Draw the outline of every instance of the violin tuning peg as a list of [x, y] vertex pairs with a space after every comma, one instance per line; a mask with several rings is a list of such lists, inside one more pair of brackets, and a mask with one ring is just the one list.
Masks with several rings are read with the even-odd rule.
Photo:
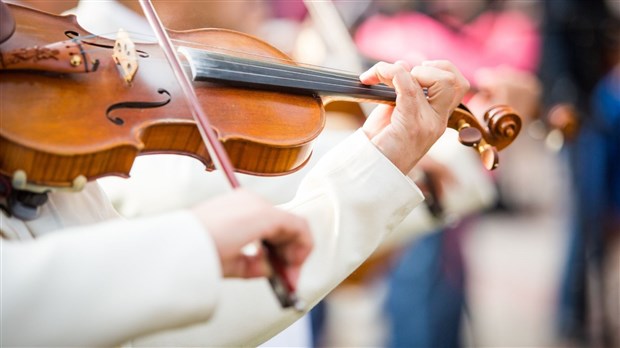
[[482, 162], [484, 166], [487, 170], [493, 170], [497, 168], [499, 163], [499, 156], [498, 151], [496, 147], [487, 145], [482, 149], [480, 149], [480, 154]]
[[482, 134], [477, 128], [473, 127], [462, 127], [458, 132], [459, 136], [459, 140], [463, 145], [472, 147], [477, 146], [481, 142], [482, 138]]

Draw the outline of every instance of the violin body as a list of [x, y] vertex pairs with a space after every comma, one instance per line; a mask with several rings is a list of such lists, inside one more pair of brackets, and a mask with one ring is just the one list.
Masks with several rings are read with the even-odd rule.
[[[158, 44], [135, 44], [139, 66], [133, 79], [127, 83], [113, 57], [114, 41], [95, 36], [80, 27], [75, 16], [57, 16], [18, 6], [8, 5], [17, 25], [14, 34], [0, 46], [4, 67], [0, 72], [1, 105], [0, 148], [0, 174], [15, 178], [15, 172], [25, 173], [28, 183], [45, 187], [72, 187], [77, 177], [92, 180], [105, 175], [128, 176], [136, 156], [144, 154], [167, 153], [192, 156], [203, 162], [208, 170], [215, 169], [195, 122], [172, 72]], [[322, 130], [325, 122], [323, 104], [318, 96], [243, 88], [196, 80], [194, 87], [200, 102], [237, 171], [261, 175], [280, 175], [298, 170], [310, 157], [313, 141]], [[204, 29], [182, 32], [168, 31], [170, 38], [189, 47], [207, 47], [211, 50], [249, 58], [280, 59], [293, 64], [287, 56], [268, 44], [249, 35], [222, 29]], [[60, 73], [30, 69], [9, 70], [6, 66], [8, 54], [27, 47], [37, 47], [16, 56], [10, 55], [11, 60], [55, 60], [52, 54], [43, 53], [41, 47], [53, 43], [65, 41], [73, 37], [81, 37], [81, 54], [86, 61], [80, 61], [92, 72]]]

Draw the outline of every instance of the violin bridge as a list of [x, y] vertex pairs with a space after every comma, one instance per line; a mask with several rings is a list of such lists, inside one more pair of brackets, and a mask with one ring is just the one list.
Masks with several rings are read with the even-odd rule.
[[122, 75], [126, 82], [129, 83], [133, 80], [138, 68], [138, 64], [137, 55], [134, 43], [130, 38], [128, 33], [122, 29], [119, 29], [112, 56], [117, 65], [119, 65], [121, 70]]

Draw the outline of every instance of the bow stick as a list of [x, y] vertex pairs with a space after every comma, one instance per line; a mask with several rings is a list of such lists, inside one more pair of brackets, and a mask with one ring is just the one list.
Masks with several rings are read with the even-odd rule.
[[[207, 116], [199, 103], [191, 81], [184, 72], [179, 58], [174, 49], [170, 39], [150, 0], [138, 0], [147, 19], [151, 26], [182, 90], [210, 156], [216, 168], [222, 170], [233, 189], [240, 188], [240, 184], [235, 175], [232, 163], [212, 128]], [[302, 307], [295, 294], [294, 286], [284, 272], [283, 261], [278, 257], [273, 248], [269, 243], [262, 241], [262, 245], [266, 249], [268, 261], [273, 271], [269, 281], [276, 296], [283, 308], [293, 307], [299, 311]]]

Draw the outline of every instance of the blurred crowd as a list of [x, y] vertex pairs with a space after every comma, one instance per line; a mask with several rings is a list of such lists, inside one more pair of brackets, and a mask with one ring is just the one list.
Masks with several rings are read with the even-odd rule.
[[[620, 160], [620, 44], [620, 0], [595, 0], [341, 1], [155, 1], [166, 26], [177, 31], [215, 26], [250, 33], [276, 46], [300, 63], [358, 73], [378, 61], [404, 59], [414, 66], [426, 60], [450, 59], [471, 82], [471, 90], [464, 102], [481, 121], [487, 108], [503, 103], [516, 109], [523, 122], [520, 136], [501, 154], [499, 168], [492, 172], [485, 171], [476, 152], [459, 144], [454, 130], [450, 130], [419, 165], [417, 179], [429, 197], [426, 205], [417, 209], [364, 265], [299, 322], [271, 340], [265, 346], [379, 346], [402, 347], [509, 346], [620, 346]], [[139, 158], [129, 180], [110, 178], [100, 180], [120, 212], [130, 217], [164, 211], [171, 206], [188, 205], [226, 190], [224, 180], [216, 173], [205, 174], [202, 165], [191, 158]], [[327, 126], [317, 141], [309, 167], [332, 146], [359, 127], [372, 104], [338, 101], [326, 105]], [[241, 177], [243, 184], [277, 204], [291, 198], [306, 169], [282, 178]], [[54, 13], [74, 13], [86, 16], [88, 1], [20, 1]], [[131, 9], [132, 1], [117, 1]]]

